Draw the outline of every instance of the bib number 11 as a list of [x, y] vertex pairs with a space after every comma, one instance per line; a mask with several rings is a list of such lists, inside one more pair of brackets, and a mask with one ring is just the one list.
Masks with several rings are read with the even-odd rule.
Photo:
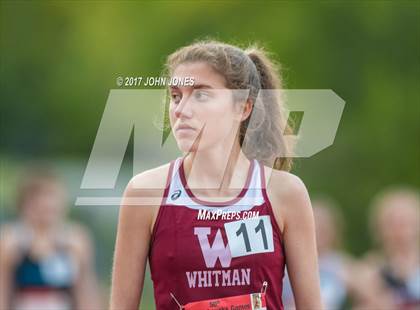
[[261, 216], [259, 217], [227, 223], [224, 225], [232, 257], [237, 257], [261, 253], [274, 251], [272, 226], [269, 216]]

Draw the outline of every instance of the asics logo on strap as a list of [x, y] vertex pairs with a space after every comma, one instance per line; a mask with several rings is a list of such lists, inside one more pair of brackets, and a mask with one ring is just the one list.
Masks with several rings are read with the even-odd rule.
[[171, 195], [171, 199], [174, 200], [178, 199], [179, 198], [181, 194], [181, 190], [177, 190]]

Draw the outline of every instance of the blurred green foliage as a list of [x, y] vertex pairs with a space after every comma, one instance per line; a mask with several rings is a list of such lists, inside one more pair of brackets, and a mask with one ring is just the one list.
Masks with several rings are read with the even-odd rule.
[[[373, 194], [385, 186], [397, 183], [419, 186], [420, 54], [420, 1], [335, 1], [318, 3], [302, 2], [187, 2], [128, 2], [106, 1], [87, 2], [1, 1], [1, 145], [0, 156], [4, 158], [2, 171], [8, 171], [9, 176], [14, 175], [7, 163], [13, 158], [14, 166], [29, 159], [49, 158], [54, 159], [71, 158], [85, 164], [90, 153], [109, 91], [115, 84], [116, 76], [156, 76], [161, 72], [165, 57], [176, 49], [198, 38], [210, 37], [243, 45], [257, 41], [274, 53], [276, 59], [282, 64], [285, 87], [292, 89], [332, 89], [347, 102], [334, 145], [310, 158], [296, 160], [294, 172], [304, 180], [311, 194], [326, 193], [337, 199], [346, 219], [346, 247], [353, 254], [361, 254], [370, 246], [366, 221], [366, 212]], [[107, 256], [107, 262], [101, 267], [104, 278], [108, 282], [114, 234], [114, 229], [107, 236], [101, 255]], [[81, 215], [81, 220], [89, 224], [89, 218]], [[93, 231], [98, 235], [98, 225]]]

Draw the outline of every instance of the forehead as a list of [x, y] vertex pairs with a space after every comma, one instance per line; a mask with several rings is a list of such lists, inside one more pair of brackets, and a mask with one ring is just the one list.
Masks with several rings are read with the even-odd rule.
[[397, 221], [403, 219], [414, 219], [418, 218], [417, 213], [418, 211], [414, 205], [411, 205], [405, 201], [396, 201], [394, 202], [384, 206], [382, 210], [380, 210], [380, 219], [383, 221]]
[[194, 84], [204, 84], [212, 86], [214, 88], [225, 88], [225, 79], [222, 75], [217, 72], [208, 64], [204, 62], [192, 62], [190, 63], [184, 63], [177, 66], [173, 72], [172, 77], [183, 78], [188, 77], [192, 77], [194, 80]]

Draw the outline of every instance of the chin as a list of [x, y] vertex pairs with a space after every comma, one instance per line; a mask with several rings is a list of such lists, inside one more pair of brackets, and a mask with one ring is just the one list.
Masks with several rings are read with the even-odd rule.
[[177, 142], [178, 147], [182, 152], [187, 153], [195, 151], [196, 147], [194, 146], [193, 145], [193, 141], [184, 140], [184, 139], [182, 140]]
[[176, 141], [179, 149], [183, 152], [191, 153], [192, 152], [197, 152], [205, 150], [212, 146], [214, 144], [209, 143], [210, 141], [203, 139], [191, 138], [187, 137], [185, 138], [178, 138]]

